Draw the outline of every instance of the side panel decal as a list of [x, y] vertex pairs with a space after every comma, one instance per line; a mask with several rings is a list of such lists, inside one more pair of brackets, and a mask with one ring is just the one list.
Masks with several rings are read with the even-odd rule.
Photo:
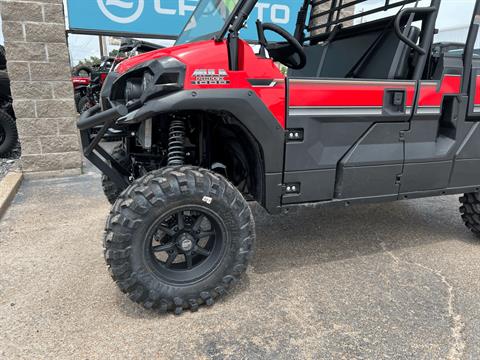
[[338, 80], [334, 79], [330, 80], [312, 79], [292, 79], [290, 82], [290, 96], [289, 101], [290, 115], [317, 115], [321, 116], [344, 115], [382, 115], [386, 90], [394, 90], [405, 91], [406, 97], [406, 115], [410, 112], [413, 105], [415, 92], [415, 81], [387, 81], [365, 80]]
[[441, 81], [422, 81], [420, 86], [419, 99], [417, 113], [421, 115], [426, 114], [440, 114], [443, 102], [444, 96], [449, 95], [459, 95], [461, 91], [461, 85], [462, 77], [459, 75], [445, 75]]
[[[414, 104], [415, 90], [415, 81], [340, 80], [300, 79], [291, 79], [290, 84], [290, 97], [289, 101], [290, 115], [294, 116], [311, 115], [325, 116], [352, 115], [382, 115], [386, 90], [404, 90], [406, 94], [406, 110], [405, 114], [409, 114]], [[422, 81], [420, 87], [417, 114], [421, 115], [428, 114], [440, 114], [444, 96], [460, 94], [462, 77], [458, 75], [445, 75], [441, 81]], [[475, 109], [480, 113], [480, 76], [477, 76], [477, 93], [475, 99]]]
[[478, 113], [480, 113], [480, 75], [478, 75], [476, 76], [475, 87], [475, 94], [471, 94], [474, 95], [474, 99], [473, 112], [477, 114]]

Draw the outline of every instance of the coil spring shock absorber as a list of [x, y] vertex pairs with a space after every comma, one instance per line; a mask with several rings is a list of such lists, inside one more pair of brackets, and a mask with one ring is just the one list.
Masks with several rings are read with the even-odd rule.
[[185, 162], [185, 138], [186, 130], [185, 121], [182, 119], [175, 119], [171, 121], [169, 130], [168, 153], [168, 165], [171, 166], [183, 165]]

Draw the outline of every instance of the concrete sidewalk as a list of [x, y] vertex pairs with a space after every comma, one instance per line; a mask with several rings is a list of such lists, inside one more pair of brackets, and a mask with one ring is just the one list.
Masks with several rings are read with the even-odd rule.
[[480, 244], [461, 224], [456, 197], [451, 197], [338, 209], [307, 210], [285, 216], [270, 217], [257, 210], [257, 251], [252, 265], [241, 283], [232, 294], [212, 307], [177, 317], [144, 310], [124, 297], [109, 278], [102, 256], [102, 231], [109, 207], [102, 194], [98, 175], [92, 174], [66, 179], [26, 181], [0, 224], [0, 358], [9, 359], [19, 358], [104, 359], [113, 358], [204, 359], [351, 359], [355, 358], [470, 359], [480, 359]]

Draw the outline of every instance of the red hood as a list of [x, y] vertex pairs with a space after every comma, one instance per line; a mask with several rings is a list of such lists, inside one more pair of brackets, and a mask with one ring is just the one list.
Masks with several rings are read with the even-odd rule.
[[122, 74], [139, 65], [146, 62], [167, 56], [175, 58], [187, 65], [212, 63], [212, 61], [219, 64], [217, 65], [225, 68], [228, 67], [228, 55], [227, 57], [225, 42], [217, 42], [213, 40], [208, 40], [206, 41], [196, 42], [153, 51], [133, 57], [124, 61], [118, 65], [115, 72]]
[[[219, 42], [208, 40], [149, 52], [126, 60], [118, 65], [116, 72], [122, 74], [146, 62], [168, 56], [176, 59], [186, 66], [184, 89], [247, 89], [256, 92], [279, 122], [284, 128], [285, 120], [285, 89], [284, 76], [275, 65], [272, 59], [265, 59], [256, 56], [249, 44], [244, 41], [240, 41], [238, 71], [229, 70], [228, 51], [226, 41]], [[212, 84], [196, 83], [195, 70], [210, 70], [214, 72], [225, 71], [227, 75], [224, 83]], [[277, 86], [269, 87], [253, 87], [248, 79], [264, 79], [277, 82]]]

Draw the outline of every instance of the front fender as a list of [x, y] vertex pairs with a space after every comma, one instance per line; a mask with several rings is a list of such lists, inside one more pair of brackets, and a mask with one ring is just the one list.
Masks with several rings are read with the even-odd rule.
[[164, 113], [183, 111], [223, 111], [231, 114], [242, 124], [256, 141], [262, 153], [265, 175], [264, 179], [265, 189], [263, 205], [270, 213], [280, 213], [282, 192], [284, 159], [284, 147], [285, 135], [284, 130], [256, 93], [250, 90], [240, 89], [231, 90], [217, 89], [205, 90], [185, 90], [172, 93], [163, 97], [148, 101], [140, 109], [133, 111], [118, 121], [119, 126], [123, 123], [137, 123]]
[[282, 173], [284, 156], [284, 130], [272, 114], [256, 94], [250, 90], [225, 90], [218, 89], [214, 90], [186, 90], [173, 93], [147, 102], [141, 108], [130, 113], [125, 117], [119, 120], [118, 124], [126, 123], [130, 124], [140, 122], [163, 113], [198, 110], [205, 111], [224, 111], [231, 114], [248, 130], [258, 143], [263, 153], [266, 173]]

